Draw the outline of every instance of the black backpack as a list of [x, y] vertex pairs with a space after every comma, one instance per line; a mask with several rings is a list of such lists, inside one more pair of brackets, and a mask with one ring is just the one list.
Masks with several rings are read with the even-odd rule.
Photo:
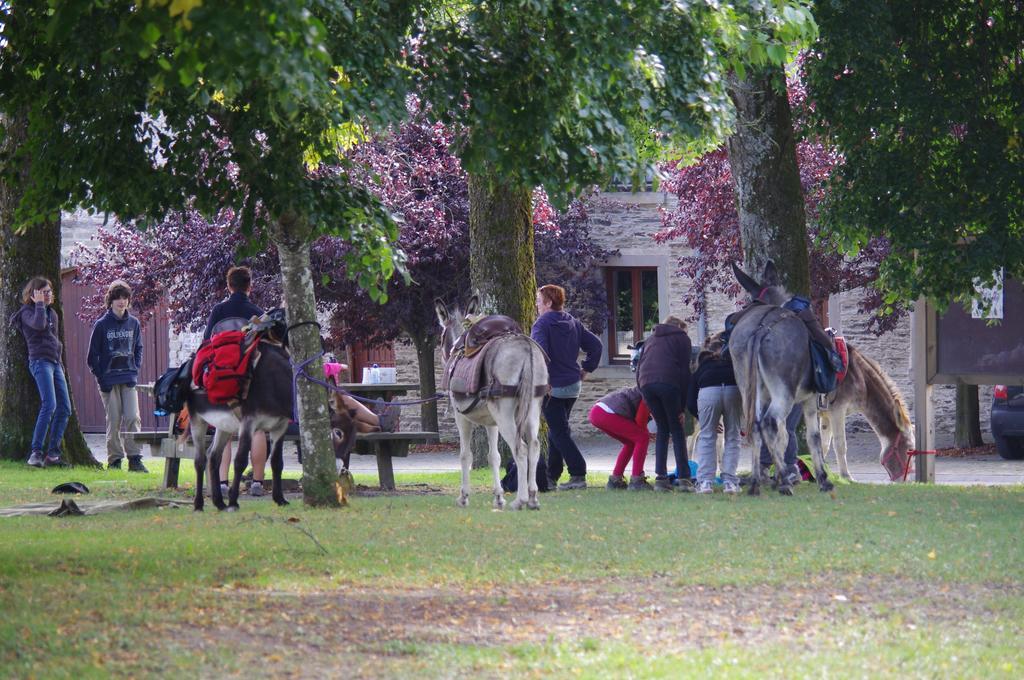
[[154, 415], [160, 417], [179, 412], [184, 406], [191, 377], [191, 368], [192, 362], [191, 360], [180, 366], [167, 370], [156, 382], [154, 386], [154, 398], [155, 404]]

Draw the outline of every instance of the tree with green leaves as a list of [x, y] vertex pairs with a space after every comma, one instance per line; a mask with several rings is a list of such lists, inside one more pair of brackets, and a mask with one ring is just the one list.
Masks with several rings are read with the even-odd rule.
[[855, 251], [874, 236], [886, 236], [893, 251], [883, 264], [878, 283], [889, 306], [926, 296], [941, 305], [973, 295], [975, 278], [990, 281], [998, 270], [1018, 279], [1024, 278], [1024, 59], [1021, 37], [1024, 33], [1024, 6], [1020, 2], [936, 0], [932, 1], [846, 0], [816, 4], [815, 14], [822, 34], [806, 64], [806, 78], [818, 132], [841, 153], [843, 161], [834, 174], [822, 216], [823, 224], [848, 251]]
[[[351, 270], [377, 300], [383, 295], [383, 282], [401, 266], [400, 256], [388, 245], [398, 237], [394, 223], [370, 193], [349, 181], [343, 149], [365, 127], [403, 117], [407, 77], [402, 48], [415, 19], [413, 3], [374, 1], [342, 4], [283, 0], [236, 0], [203, 4], [198, 1], [69, 0], [61, 3], [27, 0], [3, 6], [4, 44], [0, 75], [4, 111], [26, 111], [25, 139], [3, 157], [4, 181], [18, 191], [11, 224], [18, 233], [41, 228], [61, 209], [82, 205], [136, 220], [140, 227], [188, 204], [208, 216], [228, 207], [236, 210], [242, 230], [254, 240], [266, 235], [278, 250], [284, 295], [292, 325], [292, 353], [316, 375], [320, 347], [309, 262], [309, 245], [318, 234], [334, 232], [352, 245], [346, 256]], [[338, 504], [325, 391], [301, 379], [297, 396], [303, 448], [305, 501], [317, 505]], [[19, 177], [11, 168], [28, 167]]]

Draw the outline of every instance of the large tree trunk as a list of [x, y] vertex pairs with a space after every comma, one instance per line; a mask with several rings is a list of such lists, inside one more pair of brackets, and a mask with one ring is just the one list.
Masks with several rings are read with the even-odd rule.
[[979, 390], [977, 385], [970, 385], [956, 384], [956, 409], [955, 446], [959, 448], [972, 448], [983, 445], [980, 424]]
[[[293, 327], [288, 336], [293, 362], [297, 365], [322, 352], [321, 340], [317, 325], [308, 322], [316, 322], [316, 308], [309, 255], [310, 233], [308, 226], [299, 216], [282, 216], [272, 228], [272, 237], [278, 252], [282, 278], [282, 288], [288, 312], [288, 323]], [[332, 445], [327, 392], [323, 387], [300, 377], [297, 383], [296, 405], [303, 456], [303, 485], [304, 501], [309, 506], [340, 506], [342, 496]], [[323, 357], [318, 357], [305, 367], [305, 372], [312, 376], [323, 376]]]
[[[490, 314], [504, 314], [517, 320], [527, 333], [536, 315], [535, 307], [536, 283], [531, 198], [531, 188], [510, 184], [491, 174], [483, 175], [470, 174], [468, 179], [470, 244], [470, 274], [472, 287], [480, 293], [481, 311]], [[476, 428], [473, 441], [474, 468], [486, 467], [488, 463], [486, 438], [481, 428]], [[502, 445], [502, 458], [508, 458], [509, 450]]]
[[[437, 337], [432, 335], [425, 336], [411, 336], [416, 348], [419, 376], [420, 398], [427, 398], [436, 394], [435, 359], [435, 352], [437, 344]], [[420, 410], [421, 424], [421, 431], [438, 432], [438, 416], [437, 401], [432, 400], [423, 403]]]
[[733, 75], [729, 78], [729, 92], [736, 109], [736, 131], [728, 140], [729, 161], [737, 198], [741, 239], [747, 271], [757, 278], [767, 260], [774, 260], [786, 288], [792, 293], [809, 296], [810, 287], [805, 208], [797, 163], [791, 112], [785, 88], [785, 75], [781, 66], [750, 71], [743, 81]]
[[[23, 234], [14, 233], [13, 213], [20, 197], [15, 187], [0, 182], [0, 317], [6, 330], [0, 341], [0, 457], [11, 459], [26, 459], [30, 451], [32, 435], [40, 404], [37, 387], [28, 369], [27, 348], [22, 334], [6, 322], [21, 305], [21, 289], [32, 276], [41, 275], [51, 280], [54, 291], [54, 308], [58, 315], [62, 343], [65, 326], [61, 303], [60, 253], [61, 249], [61, 231], [59, 214], [47, 222], [33, 227]], [[63, 447], [65, 459], [72, 464], [96, 464], [80, 430], [74, 409], [64, 434]], [[25, 137], [24, 120], [3, 119], [7, 134], [1, 143], [0, 153], [12, 152]], [[68, 367], [65, 360], [65, 372], [88, 370], [83, 367]], [[22, 173], [27, 173], [27, 165], [23, 165]]]

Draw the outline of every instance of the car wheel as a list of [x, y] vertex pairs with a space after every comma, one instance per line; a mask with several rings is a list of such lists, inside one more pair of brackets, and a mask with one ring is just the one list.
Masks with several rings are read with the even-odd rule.
[[996, 436], [994, 438], [998, 454], [1004, 459], [1011, 460], [1017, 460], [1024, 459], [1024, 438], [1020, 437], [1002, 437]]

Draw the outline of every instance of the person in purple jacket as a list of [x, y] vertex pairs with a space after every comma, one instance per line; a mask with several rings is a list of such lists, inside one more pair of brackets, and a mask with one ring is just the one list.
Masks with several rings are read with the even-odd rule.
[[65, 374], [61, 364], [62, 344], [59, 339], [58, 319], [55, 311], [49, 307], [55, 298], [52, 283], [44, 277], [36, 276], [27, 283], [22, 292], [22, 306], [10, 319], [11, 325], [21, 331], [26, 339], [30, 372], [35, 380], [39, 391], [41, 402], [31, 441], [31, 451], [26, 464], [35, 467], [66, 466], [61, 455], [61, 443], [71, 412], [71, 404]]
[[690, 474], [683, 424], [684, 413], [683, 408], [690, 380], [691, 341], [686, 331], [686, 324], [679, 318], [670, 315], [663, 323], [655, 325], [651, 336], [646, 339], [637, 367], [637, 384], [657, 424], [657, 431], [655, 447], [655, 491], [672, 491], [674, 485], [667, 477], [667, 452], [670, 433], [672, 439], [676, 468], [682, 476], [674, 482], [679, 491], [692, 492], [694, 487]]
[[[563, 461], [569, 472], [569, 481], [556, 487], [560, 490], [586, 489], [586, 461], [572, 437], [569, 421], [570, 412], [580, 394], [582, 380], [597, 368], [603, 346], [599, 338], [583, 327], [582, 323], [563, 310], [566, 297], [563, 287], [548, 284], [538, 289], [536, 299], [538, 318], [532, 327], [531, 336], [547, 354], [551, 392], [544, 400], [543, 413], [548, 426], [548, 471], [551, 482], [550, 486], [553, 490], [563, 470]], [[581, 368], [578, 358], [581, 350], [587, 354]]]

